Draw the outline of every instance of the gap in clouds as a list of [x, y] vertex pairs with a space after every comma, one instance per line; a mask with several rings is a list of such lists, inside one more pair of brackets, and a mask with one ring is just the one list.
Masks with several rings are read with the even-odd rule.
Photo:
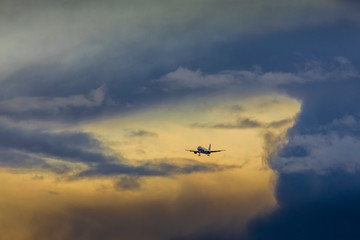
[[[301, 111], [296, 118], [295, 125], [288, 130], [286, 136], [274, 135], [270, 132], [265, 135], [264, 159], [278, 175], [275, 192], [279, 208], [270, 213], [263, 213], [249, 223], [245, 231], [236, 221], [230, 221], [226, 224], [214, 227], [208, 226], [192, 233], [178, 236], [173, 239], [211, 239], [215, 238], [236, 239], [279, 239], [300, 238], [317, 239], [321, 236], [326, 236], [330, 239], [339, 238], [355, 239], [358, 235], [356, 219], [359, 215], [357, 202], [358, 196], [358, 168], [359, 164], [358, 153], [358, 136], [357, 126], [358, 110], [357, 103], [359, 76], [357, 71], [348, 60], [342, 57], [336, 57], [333, 63], [327, 64], [317, 62], [309, 64], [310, 68], [295, 73], [266, 73], [257, 75], [254, 79], [265, 82], [299, 100], [302, 104]], [[338, 217], [347, 218], [344, 222], [338, 223]], [[302, 232], [298, 230], [297, 226], [302, 226]], [[206, 127], [214, 127], [213, 124]]]

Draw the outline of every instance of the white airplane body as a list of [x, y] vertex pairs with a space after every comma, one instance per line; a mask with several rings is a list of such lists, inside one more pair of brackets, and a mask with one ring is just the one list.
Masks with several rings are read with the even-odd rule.
[[193, 154], [198, 154], [200, 157], [200, 154], [207, 154], [205, 155], [210, 156], [211, 153], [219, 152], [224, 151], [226, 150], [211, 150], [211, 144], [210, 144], [208, 149], [205, 148], [201, 146], [198, 146], [197, 150], [185, 150], [187, 151], [195, 153]]

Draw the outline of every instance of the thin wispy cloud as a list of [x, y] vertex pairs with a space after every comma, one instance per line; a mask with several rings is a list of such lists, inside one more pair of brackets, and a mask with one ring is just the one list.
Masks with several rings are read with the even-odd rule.
[[191, 127], [198, 128], [205, 128], [226, 129], [244, 129], [263, 128], [278, 128], [289, 125], [295, 120], [291, 119], [283, 119], [278, 121], [274, 121], [269, 123], [259, 121], [255, 119], [249, 118], [239, 118], [241, 119], [237, 119], [237, 121], [233, 123], [229, 122], [225, 123], [194, 123], [190, 125]]

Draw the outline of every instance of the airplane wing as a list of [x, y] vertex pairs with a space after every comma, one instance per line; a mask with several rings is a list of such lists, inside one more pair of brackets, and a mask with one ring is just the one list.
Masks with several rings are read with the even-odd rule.
[[184, 150], [187, 151], [197, 153], [199, 151], [195, 150]]
[[211, 153], [224, 151], [226, 150], [213, 150], [215, 151], [210, 151]]

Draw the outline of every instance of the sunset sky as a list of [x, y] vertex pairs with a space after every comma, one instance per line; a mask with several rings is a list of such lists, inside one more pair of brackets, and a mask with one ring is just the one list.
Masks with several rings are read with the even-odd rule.
[[[350, 0], [304, 0], [300, 1], [270, 0], [194, 0], [148, 1], [142, 0], [16, 1], [3, 0], [0, 4], [0, 144], [0, 240], [137, 239], [247, 239], [251, 240], [274, 239], [359, 239], [360, 235], [360, 78], [360, 3]], [[210, 146], [227, 151], [200, 156], [184, 150]]]

